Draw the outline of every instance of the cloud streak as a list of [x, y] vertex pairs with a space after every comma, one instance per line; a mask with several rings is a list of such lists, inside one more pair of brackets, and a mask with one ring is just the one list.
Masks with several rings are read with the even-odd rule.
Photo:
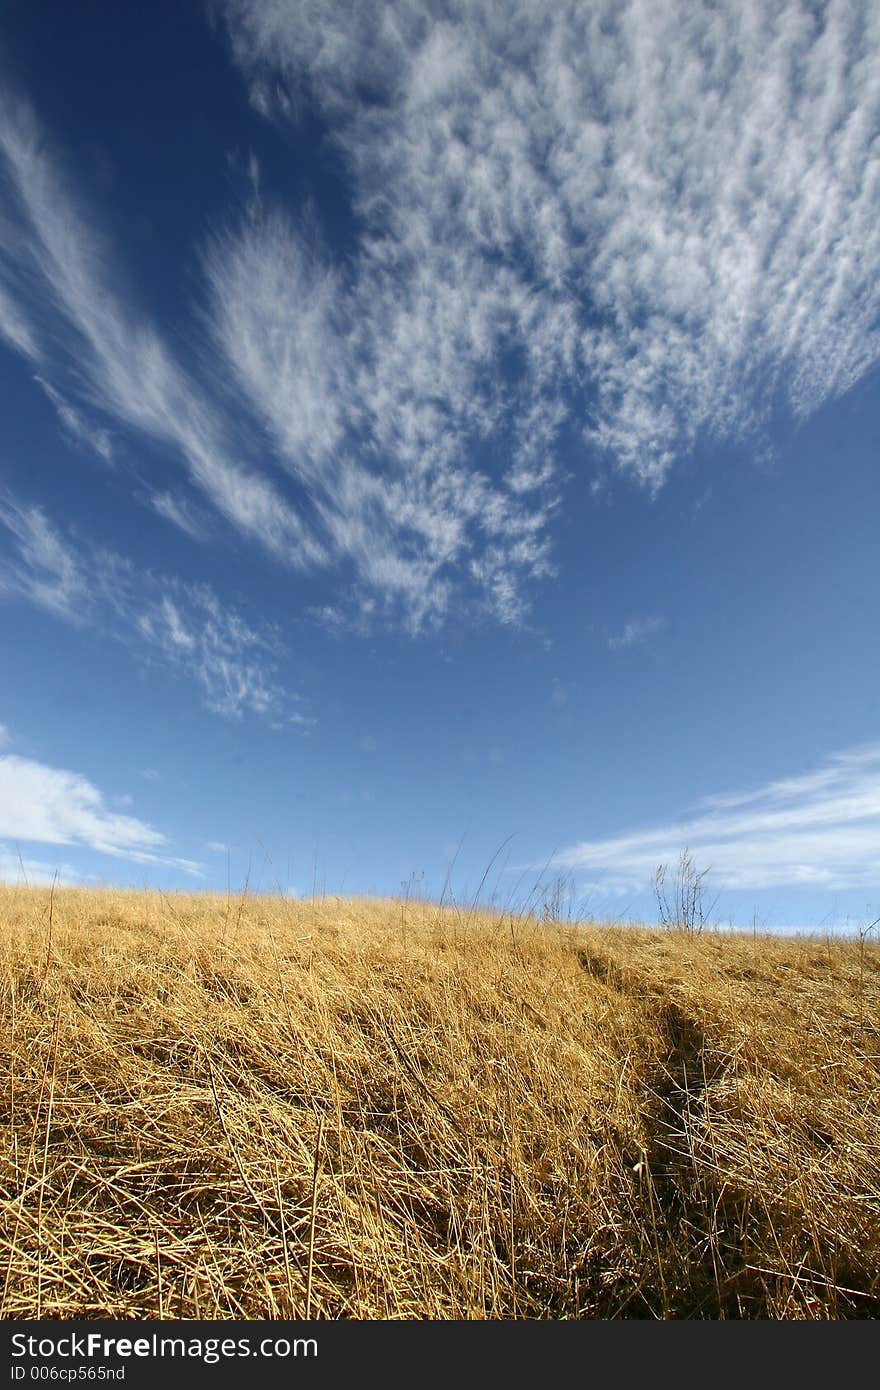
[[752, 889], [794, 887], [835, 890], [880, 887], [880, 744], [876, 743], [837, 754], [821, 767], [795, 777], [772, 782], [755, 790], [707, 797], [692, 816], [618, 836], [575, 844], [554, 857], [558, 866], [580, 872], [601, 890], [625, 892], [648, 888], [658, 864], [676, 862], [682, 850], [688, 848], [700, 869], [708, 869], [715, 889]]
[[72, 439], [95, 452], [107, 463], [111, 463], [113, 458], [111, 437], [107, 430], [94, 426], [76, 409], [47, 381], [38, 375], [34, 377], [55, 409], [64, 432]]
[[[259, 112], [278, 122], [316, 113], [345, 178], [352, 216], [343, 255], [321, 233], [320, 214], [291, 216], [267, 190], [252, 159], [249, 206], [198, 249], [207, 301], [197, 308], [208, 335], [186, 366], [135, 300], [95, 219], [80, 203], [28, 105], [0, 93], [0, 176], [7, 199], [0, 221], [0, 337], [38, 371], [68, 433], [108, 453], [107, 423], [141, 433], [183, 463], [190, 481], [236, 530], [293, 570], [330, 572], [328, 603], [352, 628], [385, 614], [418, 631], [463, 608], [520, 623], [536, 582], [553, 574], [551, 535], [572, 465], [603, 475], [608, 461], [625, 477], [657, 490], [677, 460], [700, 443], [760, 437], [781, 418], [797, 423], [866, 377], [880, 358], [880, 10], [868, 0], [716, 0], [593, 0], [538, 6], [528, 0], [363, 1], [342, 23], [336, 0], [218, 0], [232, 53]], [[155, 494], [154, 509], [195, 540], [204, 529], [174, 492]]]
[[[386, 356], [382, 382], [365, 383], [363, 372], [375, 344], [356, 327], [361, 305], [345, 302], [337, 275], [282, 214], [270, 215], [255, 201], [238, 232], [216, 237], [205, 255], [215, 356], [206, 350], [201, 361], [217, 391], [205, 390], [175, 359], [162, 336], [131, 303], [114, 258], [94, 221], [78, 206], [33, 114], [26, 105], [6, 94], [0, 102], [0, 172], [5, 175], [12, 215], [0, 223], [0, 256], [6, 276], [29, 294], [0, 302], [0, 324], [7, 343], [40, 362], [40, 382], [69, 435], [108, 456], [108, 431], [86, 417], [95, 411], [166, 446], [186, 464], [190, 479], [232, 524], [294, 570], [336, 566], [347, 588], [353, 577], [356, 615], [394, 614], [414, 630], [445, 616], [453, 594], [468, 595], [509, 623], [524, 611], [519, 580], [550, 572], [543, 529], [550, 510], [524, 506], [514, 491], [497, 488], [462, 455], [464, 436], [458, 425], [420, 398], [384, 408], [394, 395], [395, 362]], [[417, 354], [424, 388], [431, 376], [431, 331], [416, 320], [442, 308], [433, 293], [406, 323], [386, 324], [402, 363]], [[196, 539], [194, 514], [166, 491], [154, 499], [156, 511]], [[248, 408], [232, 426], [223, 398], [233, 383]], [[262, 467], [233, 460], [233, 440], [243, 439]], [[479, 418], [483, 436], [491, 429], [493, 411]], [[464, 355], [463, 393], [472, 377]]]
[[492, 305], [470, 304], [474, 324], [463, 339], [452, 320], [464, 313], [470, 285], [457, 285], [458, 267], [452, 263], [442, 281], [432, 280], [437, 268], [426, 262], [423, 286], [412, 286], [406, 274], [362, 270], [351, 282], [319, 258], [312, 233], [255, 204], [240, 231], [215, 240], [207, 259], [215, 341], [244, 400], [269, 432], [282, 467], [307, 495], [316, 521], [340, 563], [352, 566], [362, 600], [361, 611], [392, 610], [416, 629], [444, 616], [451, 601], [470, 589], [505, 623], [522, 615], [521, 584], [550, 572], [545, 532], [550, 503], [522, 500], [528, 486], [501, 485], [473, 463], [474, 454], [503, 424], [473, 361], [472, 334], [491, 334], [487, 318], [503, 313], [504, 286], [492, 290]]
[[154, 510], [162, 517], [194, 540], [203, 540], [205, 532], [205, 524], [187, 500], [168, 492], [162, 492], [151, 495], [150, 502]]
[[275, 674], [283, 653], [277, 634], [270, 627], [250, 625], [237, 610], [222, 604], [210, 586], [140, 572], [120, 554], [88, 545], [78, 546], [50, 524], [41, 508], [22, 504], [7, 493], [0, 493], [0, 525], [13, 539], [13, 553], [5, 560], [0, 550], [0, 592], [19, 597], [70, 623], [92, 626], [131, 648], [140, 660], [155, 661], [197, 683], [210, 711], [235, 720], [248, 713], [276, 721], [284, 716], [287, 697]]
[[[168, 844], [166, 836], [134, 817], [117, 813], [108, 808], [100, 791], [84, 775], [13, 755], [0, 756], [0, 837], [16, 841], [87, 847], [101, 853], [133, 862], [174, 867], [196, 876], [201, 876], [200, 866], [193, 861], [169, 856], [163, 852]], [[8, 871], [13, 857], [9, 847], [0, 845], [0, 874]], [[31, 867], [38, 877], [45, 878], [49, 866], [39, 861], [31, 861]]]
[[8, 560], [0, 556], [0, 593], [16, 594], [38, 607], [75, 624], [81, 624], [93, 601], [86, 575], [73, 552], [47, 520], [41, 508], [20, 505], [9, 492], [0, 490], [0, 525], [12, 538], [17, 554]]
[[607, 644], [612, 651], [620, 650], [644, 643], [664, 629], [667, 621], [661, 615], [628, 621], [619, 633], [608, 637]]
[[80, 211], [48, 149], [46, 138], [29, 107], [0, 87], [0, 174], [4, 174], [13, 215], [0, 222], [0, 259], [6, 278], [31, 287], [29, 303], [16, 302], [14, 319], [0, 299], [0, 316], [6, 339], [30, 357], [40, 336], [61, 337], [64, 351], [56, 360], [56, 370], [65, 370], [90, 405], [172, 449], [186, 464], [190, 477], [232, 525], [266, 546], [293, 567], [319, 563], [323, 554], [320, 544], [304, 530], [296, 514], [267, 479], [232, 460], [221, 416], [174, 359], [155, 328], [128, 306], [110, 252], [97, 228]]
[[[325, 279], [298, 331], [322, 349], [313, 360], [327, 364], [334, 338], [356, 355], [354, 382], [342, 395], [377, 445], [413, 470], [426, 454], [446, 468], [487, 432], [504, 440], [508, 486], [527, 494], [554, 470], [555, 443], [565, 422], [628, 474], [655, 488], [698, 437], [733, 438], [753, 432], [782, 404], [799, 420], [848, 389], [876, 363], [880, 349], [880, 228], [876, 214], [880, 184], [880, 12], [866, 0], [701, 3], [604, 0], [539, 7], [529, 1], [453, 0], [428, 6], [373, 0], [341, 23], [337, 4], [225, 0], [230, 42], [259, 111], [294, 121], [305, 103], [322, 110], [347, 170], [364, 235], [350, 284]], [[297, 449], [329, 449], [343, 435], [336, 381], [319, 369], [298, 378], [287, 399], [306, 393], [316, 428], [297, 440]], [[235, 263], [241, 273], [250, 229]], [[315, 406], [334, 396], [329, 416]]]

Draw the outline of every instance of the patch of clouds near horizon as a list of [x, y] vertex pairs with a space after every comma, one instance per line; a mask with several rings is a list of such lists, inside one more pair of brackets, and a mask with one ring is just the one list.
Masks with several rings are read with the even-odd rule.
[[21, 841], [86, 847], [101, 853], [139, 863], [161, 865], [179, 869], [201, 878], [201, 867], [195, 861], [168, 855], [165, 850], [169, 843], [166, 836], [138, 818], [112, 811], [107, 805], [101, 792], [82, 774], [13, 755], [0, 756], [0, 838]]
[[50, 886], [54, 883], [62, 884], [66, 882], [82, 883], [85, 877], [71, 865], [64, 863], [54, 863], [21, 855], [17, 850], [5, 844], [0, 844], [0, 883], [24, 883], [28, 886]]
[[683, 850], [688, 849], [698, 870], [705, 870], [711, 890], [768, 889], [784, 887], [820, 890], [871, 889], [880, 887], [880, 742], [838, 753], [814, 770], [746, 791], [703, 798], [692, 816], [614, 836], [575, 844], [554, 856], [554, 864], [582, 875], [585, 888], [610, 894], [648, 890], [660, 863], [673, 868]]

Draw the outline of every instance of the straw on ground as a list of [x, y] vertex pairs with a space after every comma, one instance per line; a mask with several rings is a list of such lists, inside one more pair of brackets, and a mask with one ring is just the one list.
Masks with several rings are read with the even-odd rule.
[[3, 1318], [119, 1318], [876, 1317], [880, 1310], [880, 951], [875, 944], [567, 925], [415, 903], [194, 896], [0, 888], [2, 1015], [2, 1140], [0, 1144], [0, 1284]]

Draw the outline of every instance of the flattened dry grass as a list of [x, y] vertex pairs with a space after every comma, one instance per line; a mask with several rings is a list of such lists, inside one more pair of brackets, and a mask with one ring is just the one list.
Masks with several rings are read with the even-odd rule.
[[877, 1317], [880, 1302], [880, 950], [868, 944], [670, 933], [587, 924], [575, 927], [391, 901], [305, 901], [62, 890], [50, 891], [0, 888], [2, 1027], [0, 1041], [0, 1282], [3, 1318], [260, 1318]]

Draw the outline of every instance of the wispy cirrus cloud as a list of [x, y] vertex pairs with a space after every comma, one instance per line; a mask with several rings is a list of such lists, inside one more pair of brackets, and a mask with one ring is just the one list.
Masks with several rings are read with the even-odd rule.
[[623, 649], [644, 643], [661, 632], [666, 627], [666, 619], [660, 615], [647, 617], [628, 621], [620, 632], [610, 635], [607, 640], [608, 648], [614, 651]]
[[[524, 608], [517, 577], [547, 574], [546, 508], [535, 512], [466, 461], [440, 412], [415, 399], [394, 414], [376, 410], [398, 441], [383, 460], [379, 453], [392, 436], [365, 430], [363, 402], [354, 390], [371, 343], [348, 342], [359, 305], [342, 306], [336, 275], [283, 217], [251, 213], [237, 234], [216, 238], [204, 259], [211, 293], [215, 358], [203, 360], [214, 386], [234, 382], [251, 409], [252, 443], [270, 469], [233, 461], [233, 440], [249, 435], [247, 423], [232, 424], [217, 392], [203, 388], [175, 359], [161, 334], [133, 304], [99, 228], [78, 205], [28, 106], [7, 96], [0, 108], [0, 172], [5, 173], [14, 215], [0, 225], [0, 258], [16, 283], [30, 288], [17, 305], [6, 340], [25, 351], [22, 326], [40, 347], [42, 380], [67, 427], [83, 438], [87, 419], [68, 396], [171, 448], [186, 463], [191, 480], [234, 525], [294, 569], [336, 565], [348, 589], [353, 576], [357, 614], [394, 613], [415, 629], [444, 615], [454, 593], [476, 595], [504, 621], [516, 621]], [[431, 375], [429, 328], [410, 323], [398, 345], [402, 358], [420, 354], [424, 383]], [[192, 535], [194, 518], [167, 492], [156, 495], [156, 510]], [[392, 386], [393, 364], [388, 362], [382, 394]], [[52, 369], [64, 382], [64, 391], [48, 376]], [[49, 340], [63, 345], [47, 358]], [[425, 314], [442, 307], [424, 302]], [[483, 435], [491, 422], [483, 412]]]
[[160, 492], [152, 495], [149, 502], [157, 513], [193, 539], [201, 540], [205, 537], [206, 523], [189, 501], [177, 495], [167, 492]]
[[[86, 402], [170, 448], [185, 462], [191, 479], [234, 526], [276, 553], [293, 568], [321, 562], [322, 545], [303, 527], [296, 512], [265, 477], [234, 460], [221, 414], [174, 358], [156, 328], [129, 303], [111, 252], [97, 226], [80, 210], [30, 106], [0, 86], [0, 175], [9, 194], [9, 213], [0, 223], [0, 264], [4, 277], [23, 289], [15, 303], [16, 320], [7, 321], [6, 339], [25, 353], [42, 338], [61, 341], [51, 360]], [[40, 356], [44, 376], [49, 370], [48, 348]]]
[[63, 429], [70, 438], [92, 450], [109, 463], [113, 461], [112, 444], [109, 431], [91, 423], [80, 411], [73, 407], [52, 384], [36, 374], [35, 379], [53, 405]]
[[553, 858], [556, 865], [583, 873], [599, 890], [628, 892], [648, 888], [659, 863], [674, 863], [686, 847], [700, 869], [708, 869], [715, 889], [751, 889], [790, 887], [836, 890], [880, 887], [880, 743], [841, 752], [816, 769], [751, 790], [706, 797], [694, 815], [614, 837], [572, 845]]
[[[206, 260], [212, 303], [214, 339], [246, 402], [268, 431], [283, 467], [302, 488], [338, 560], [353, 566], [364, 610], [398, 610], [415, 629], [444, 615], [452, 601], [469, 588], [504, 622], [515, 622], [522, 614], [521, 582], [548, 573], [548, 500], [523, 500], [526, 489], [500, 484], [473, 463], [473, 452], [504, 426], [499, 404], [490, 399], [467, 342], [459, 342], [451, 320], [464, 313], [470, 286], [457, 284], [457, 267], [450, 265], [448, 281], [432, 283], [427, 265], [423, 288], [412, 299], [407, 277], [389, 273], [381, 287], [362, 271], [350, 281], [320, 257], [313, 234], [256, 204], [240, 230], [215, 240]], [[491, 306], [470, 302], [471, 333], [491, 338], [488, 317], [507, 312], [505, 287], [497, 288]]]
[[0, 490], [0, 526], [13, 538], [16, 554], [8, 559], [0, 558], [0, 597], [4, 592], [18, 595], [37, 606], [76, 624], [82, 623], [93, 601], [87, 577], [73, 552], [48, 521], [41, 508], [21, 505], [7, 490]]
[[209, 586], [141, 572], [119, 554], [65, 537], [50, 523], [42, 509], [20, 503], [9, 494], [0, 492], [0, 527], [12, 536], [14, 552], [5, 560], [0, 549], [0, 595], [6, 590], [65, 620], [80, 625], [90, 625], [132, 648], [140, 660], [157, 661], [198, 684], [207, 707], [217, 714], [236, 719], [248, 713], [274, 720], [284, 717], [287, 696], [276, 675], [282, 652], [277, 634], [269, 626], [249, 624], [237, 610], [222, 603]]
[[[230, 43], [259, 111], [294, 122], [305, 103], [322, 111], [345, 163], [363, 233], [349, 282], [324, 278], [289, 343], [313, 343], [318, 368], [300, 372], [287, 397], [307, 396], [314, 425], [295, 441], [298, 453], [339, 447], [348, 414], [405, 473], [454, 475], [466, 448], [487, 437], [504, 441], [507, 489], [528, 496], [554, 471], [559, 433], [565, 423], [608, 454], [618, 468], [655, 488], [700, 435], [731, 438], [756, 430], [780, 404], [801, 419], [863, 377], [880, 354], [880, 159], [880, 10], [868, 0], [723, 0], [713, 3], [593, 0], [542, 7], [528, 1], [458, 0], [418, 7], [403, 0], [372, 0], [341, 21], [337, 4], [224, 0]], [[255, 236], [264, 252], [283, 239], [282, 263], [296, 255], [297, 238], [268, 225], [243, 231], [222, 282], [255, 288], [261, 272], [247, 269]], [[354, 358], [337, 373], [334, 342]], [[299, 287], [280, 311], [295, 316]]]
[[[80, 204], [29, 108], [9, 95], [0, 99], [0, 176], [9, 195], [0, 226], [0, 335], [33, 364], [85, 430], [90, 409], [165, 446], [184, 463], [191, 482], [237, 530], [296, 570], [325, 569], [353, 603], [330, 592], [324, 610], [344, 612], [346, 625], [392, 613], [417, 630], [463, 606], [521, 622], [534, 582], [553, 573], [550, 539], [571, 466], [615, 468], [654, 490], [698, 440], [752, 436], [782, 413], [799, 421], [864, 377], [880, 357], [880, 158], [880, 11], [867, 0], [717, 1], [586, 0], [542, 7], [525, 0], [364, 1], [342, 20], [335, 0], [219, 0], [234, 57], [262, 114], [289, 123], [306, 106], [320, 118], [346, 178], [352, 216], [343, 255], [321, 235], [319, 217], [289, 216], [251, 160], [251, 205], [201, 248], [210, 338], [186, 368], [128, 289], [95, 217]], [[199, 528], [173, 492], [156, 493], [155, 509], [190, 536]]]
[[[201, 867], [194, 861], [167, 855], [168, 838], [140, 819], [109, 809], [101, 792], [82, 774], [13, 755], [0, 756], [0, 838], [17, 842], [80, 846], [133, 862], [175, 867], [195, 876], [201, 876]], [[0, 876], [18, 876], [9, 870], [20, 869], [19, 856], [7, 844], [0, 846]], [[30, 874], [43, 881], [49, 873], [50, 865], [30, 859]], [[66, 869], [65, 876], [76, 876], [75, 871]]]
[[179, 669], [199, 683], [209, 710], [226, 717], [240, 719], [245, 712], [276, 719], [282, 715], [286, 695], [274, 675], [280, 653], [275, 633], [250, 627], [238, 613], [222, 605], [207, 585], [184, 585], [176, 582], [159, 598], [143, 603], [136, 622], [140, 634], [168, 665]]
[[0, 337], [9, 346], [26, 358], [35, 361], [39, 358], [40, 353], [33, 333], [25, 317], [0, 280]]

